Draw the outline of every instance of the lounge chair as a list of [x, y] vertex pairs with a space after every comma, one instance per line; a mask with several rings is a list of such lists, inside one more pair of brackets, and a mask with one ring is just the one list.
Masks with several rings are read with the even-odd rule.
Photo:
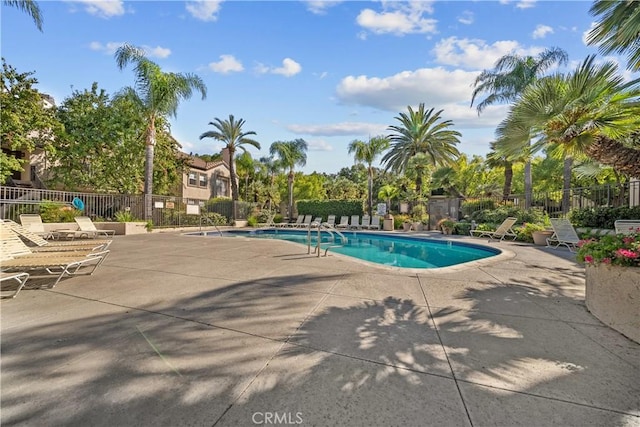
[[93, 251], [106, 250], [113, 240], [105, 240], [95, 241], [91, 240], [83, 241], [76, 241], [66, 242], [45, 240], [37, 234], [30, 231], [21, 225], [11, 220], [0, 220], [24, 240], [36, 246], [29, 247], [32, 252], [73, 251]]
[[54, 233], [50, 231], [45, 231], [44, 225], [41, 216], [38, 214], [20, 214], [20, 222], [25, 228], [34, 233], [45, 239], [52, 239], [56, 237]]
[[92, 221], [89, 217], [83, 216], [79, 216], [74, 218], [81, 232], [85, 232], [89, 234], [89, 236], [93, 235], [93, 237], [102, 236], [109, 237], [113, 237], [115, 234], [115, 230], [107, 230], [97, 229]]
[[350, 222], [349, 229], [360, 229], [362, 228], [360, 222], [360, 216], [358, 215], [352, 215], [351, 218]]
[[614, 224], [616, 234], [633, 234], [635, 233], [640, 234], [640, 220], [616, 220]]
[[514, 241], [517, 237], [517, 235], [512, 228], [518, 219], [514, 217], [507, 217], [503, 222], [495, 231], [471, 230], [469, 234], [473, 237], [488, 237], [492, 240], [496, 239], [502, 241], [507, 237], [511, 237]]
[[335, 228], [335, 225], [336, 215], [329, 215], [327, 220], [323, 225]]
[[347, 216], [341, 216], [340, 223], [336, 225], [336, 228], [341, 228], [345, 229], [349, 228], [349, 217]]
[[[0, 236], [2, 243], [0, 254], [2, 273], [29, 272], [31, 276], [46, 276], [53, 275], [57, 276], [51, 287], [55, 287], [63, 277], [84, 274], [92, 275], [95, 270], [106, 258], [110, 251], [92, 252], [86, 256], [76, 252], [53, 252], [36, 254], [31, 252], [18, 236], [4, 224], [0, 224]], [[87, 273], [83, 267], [91, 269]]]
[[11, 298], [15, 298], [20, 291], [25, 285], [29, 277], [29, 274], [25, 272], [0, 272], [0, 282], [11, 281], [16, 281], [18, 284], [18, 286], [14, 293], [11, 296]]
[[311, 224], [313, 217], [313, 215], [305, 215], [303, 220], [301, 224], [298, 225], [298, 228], [308, 228]]
[[361, 229], [369, 229], [371, 223], [371, 219], [369, 215], [363, 215], [362, 220], [360, 226]]
[[378, 215], [374, 215], [371, 220], [371, 222], [368, 227], [368, 229], [379, 230], [380, 228], [380, 218]]
[[548, 247], [552, 247], [556, 248], [562, 245], [567, 247], [572, 252], [575, 250], [580, 239], [573, 226], [568, 219], [554, 218], [550, 220], [553, 231], [552, 236], [546, 239]]
[[304, 219], [304, 217], [303, 215], [299, 215], [296, 220], [296, 222], [290, 223], [283, 223], [282, 222], [281, 227], [287, 227], [292, 228], [299, 227], [302, 223]]

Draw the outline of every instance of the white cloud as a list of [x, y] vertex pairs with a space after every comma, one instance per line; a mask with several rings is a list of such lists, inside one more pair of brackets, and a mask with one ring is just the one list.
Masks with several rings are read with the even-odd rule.
[[398, 112], [406, 110], [408, 105], [416, 106], [424, 102], [428, 108], [444, 109], [442, 118], [453, 120], [455, 125], [471, 127], [494, 127], [506, 116], [507, 106], [492, 106], [488, 108], [478, 117], [476, 109], [470, 106], [473, 82], [479, 73], [461, 70], [455, 70], [451, 71], [439, 68], [425, 68], [412, 71], [406, 71], [385, 77], [349, 76], [343, 78], [336, 89], [337, 98], [344, 104], [365, 106], [386, 111]]
[[371, 9], [366, 9], [362, 10], [356, 19], [357, 23], [364, 28], [376, 34], [390, 34], [400, 35], [412, 33], [437, 33], [436, 28], [437, 20], [430, 18], [425, 18], [424, 15], [433, 13], [432, 1], [394, 2], [396, 1], [384, 1], [381, 3], [383, 7], [383, 12], [377, 12]]
[[88, 13], [103, 18], [108, 18], [125, 14], [124, 4], [122, 0], [74, 0], [68, 2], [79, 4], [84, 6], [84, 10]]
[[313, 139], [308, 141], [308, 147], [309, 151], [323, 151], [328, 152], [333, 151], [333, 146], [331, 145], [327, 142], [323, 140], [313, 140]]
[[300, 64], [290, 58], [285, 58], [282, 63], [282, 67], [269, 67], [263, 64], [259, 63], [255, 66], [255, 71], [260, 74], [264, 74], [269, 73], [282, 75], [286, 77], [290, 77], [297, 74], [301, 72], [302, 68]]
[[554, 32], [553, 28], [547, 25], [538, 24], [532, 34], [533, 39], [538, 39], [546, 37], [547, 34], [553, 34]]
[[520, 0], [516, 5], [517, 8], [522, 9], [532, 8], [535, 7], [536, 0]]
[[287, 125], [286, 129], [296, 134], [305, 135], [333, 137], [338, 136], [378, 135], [385, 132], [388, 125], [360, 122], [340, 122], [342, 123], [305, 125], [306, 124], [295, 124]]
[[[105, 44], [95, 41], [94, 41], [89, 44], [89, 48], [92, 50], [102, 52], [109, 55], [113, 55], [118, 48], [125, 44], [125, 42], [108, 42]], [[160, 46], [152, 47], [144, 45], [140, 47], [144, 50], [146, 56], [150, 58], [157, 58], [162, 59], [166, 58], [171, 55], [171, 50]]]
[[463, 23], [461, 24], [469, 25], [473, 23], [474, 21], [474, 16], [473, 12], [466, 10], [464, 11], [463, 11], [461, 15], [457, 17], [458, 22]]
[[474, 39], [462, 39], [452, 36], [438, 42], [432, 52], [436, 58], [436, 62], [441, 64], [476, 69], [485, 69], [492, 68], [497, 60], [504, 55], [511, 53], [516, 53], [520, 55], [536, 55], [544, 49], [538, 47], [524, 48], [516, 41], [511, 40], [501, 41], [497, 41], [489, 46], [484, 40]]
[[219, 11], [221, 6], [222, 0], [195, 0], [193, 1], [187, 2], [185, 7], [188, 12], [195, 18], [207, 22], [212, 22], [216, 21], [218, 17], [217, 14]]
[[220, 61], [216, 62], [212, 62], [208, 64], [208, 68], [213, 71], [218, 73], [227, 74], [233, 72], [240, 72], [244, 70], [242, 63], [236, 59], [233, 55], [220, 55]]
[[326, 10], [338, 4], [342, 3], [342, 1], [320, 0], [307, 0], [303, 2], [307, 4], [307, 9], [311, 12], [315, 14], [322, 14], [326, 13]]

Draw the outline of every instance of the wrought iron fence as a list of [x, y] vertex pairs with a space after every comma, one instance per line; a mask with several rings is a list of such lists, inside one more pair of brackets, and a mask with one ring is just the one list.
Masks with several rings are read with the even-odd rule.
[[[82, 200], [84, 214], [96, 220], [115, 220], [116, 212], [129, 212], [133, 218], [144, 219], [144, 195], [105, 194], [59, 191], [0, 186], [0, 218], [18, 220], [20, 214], [27, 213], [41, 213], [41, 209], [48, 204], [57, 204], [71, 208], [75, 198]], [[247, 219], [253, 208], [253, 204], [243, 202], [223, 201], [211, 201], [154, 195], [152, 199], [153, 207], [152, 223], [156, 228], [171, 227], [200, 226], [200, 216], [210, 213], [216, 213], [224, 217], [224, 222], [230, 224], [235, 220]]]

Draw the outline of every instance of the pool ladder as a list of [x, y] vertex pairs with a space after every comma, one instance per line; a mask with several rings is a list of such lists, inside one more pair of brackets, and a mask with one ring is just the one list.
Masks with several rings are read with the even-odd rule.
[[220, 235], [221, 236], [223, 236], [223, 234], [221, 230], [219, 228], [209, 217], [202, 215], [200, 217], [200, 231], [204, 236], [205, 232], [202, 231], [202, 225], [203, 219], [214, 227]]
[[320, 257], [321, 247], [321, 237], [322, 231], [327, 231], [331, 237], [331, 242], [335, 243], [336, 239], [336, 234], [340, 237], [342, 244], [331, 244], [325, 248], [324, 256], [326, 257], [330, 248], [341, 247], [347, 243], [347, 238], [343, 234], [328, 223], [322, 223], [318, 221], [312, 221], [307, 228], [307, 236], [308, 254], [311, 254], [311, 237], [313, 231], [317, 230], [317, 241], [313, 253]]

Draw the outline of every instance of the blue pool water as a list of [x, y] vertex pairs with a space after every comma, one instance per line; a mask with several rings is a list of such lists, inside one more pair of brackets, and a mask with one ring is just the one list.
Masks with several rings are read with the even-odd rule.
[[[451, 266], [494, 256], [500, 253], [499, 250], [483, 246], [459, 242], [455, 242], [412, 237], [362, 232], [341, 232], [347, 239], [347, 243], [343, 246], [331, 247], [330, 252], [334, 252], [379, 264], [390, 266], [406, 268], [435, 268]], [[252, 231], [234, 230], [223, 232], [224, 236], [238, 236], [254, 238], [279, 239], [295, 242], [307, 245], [307, 230], [271, 229], [261, 229]], [[333, 245], [330, 232], [323, 232], [321, 236], [322, 255], [326, 246]], [[312, 248], [317, 244], [317, 230], [312, 230]], [[207, 235], [220, 237], [220, 233], [210, 231]], [[341, 243], [340, 237], [334, 234], [335, 242]]]

